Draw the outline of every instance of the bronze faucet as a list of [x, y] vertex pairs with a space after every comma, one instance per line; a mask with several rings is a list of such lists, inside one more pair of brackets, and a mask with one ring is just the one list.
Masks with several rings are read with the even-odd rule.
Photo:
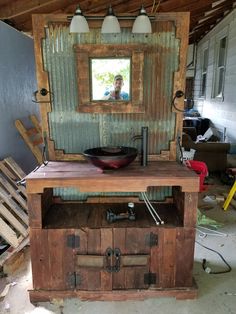
[[132, 137], [132, 140], [141, 139], [141, 165], [143, 166], [147, 166], [148, 162], [148, 127], [142, 127], [141, 129], [141, 133], [140, 135], [136, 135]]

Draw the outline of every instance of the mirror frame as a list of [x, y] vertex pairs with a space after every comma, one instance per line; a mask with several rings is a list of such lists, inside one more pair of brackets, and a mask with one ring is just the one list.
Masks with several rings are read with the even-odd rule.
[[[77, 71], [78, 93], [79, 103], [77, 109], [78, 112], [85, 113], [144, 113], [143, 94], [143, 84], [144, 62], [144, 53], [145, 47], [139, 44], [115, 45], [107, 44], [103, 45], [91, 44], [82, 44], [74, 46], [77, 57]], [[130, 89], [131, 93], [129, 101], [117, 101], [117, 102], [105, 100], [91, 100], [91, 92], [90, 63], [90, 58], [114, 58], [131, 57], [131, 87]]]

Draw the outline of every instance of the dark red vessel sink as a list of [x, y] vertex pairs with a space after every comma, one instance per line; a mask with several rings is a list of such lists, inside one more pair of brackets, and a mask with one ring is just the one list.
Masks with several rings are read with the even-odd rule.
[[87, 159], [89, 161], [94, 165], [102, 169], [117, 169], [128, 166], [136, 157], [138, 153], [137, 149], [132, 147], [117, 146], [115, 147], [101, 147], [93, 148], [85, 150], [83, 154]]

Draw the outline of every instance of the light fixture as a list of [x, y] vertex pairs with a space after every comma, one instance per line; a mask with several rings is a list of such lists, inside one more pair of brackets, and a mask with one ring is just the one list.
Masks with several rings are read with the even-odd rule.
[[112, 8], [110, 4], [110, 6], [108, 10], [107, 14], [102, 24], [101, 33], [119, 33], [121, 32], [119, 23], [117, 17], [116, 17]]
[[143, 4], [140, 10], [139, 14], [136, 18], [133, 25], [132, 32], [133, 33], [152, 33], [152, 29], [150, 20], [147, 14], [145, 8], [144, 10]]
[[70, 25], [70, 33], [87, 33], [89, 32], [89, 28], [88, 23], [86, 19], [82, 14], [82, 12], [78, 6], [75, 12], [75, 14], [72, 19]]
[[139, 14], [135, 19], [135, 16], [130, 16], [126, 15], [116, 16], [110, 4], [107, 14], [105, 18], [101, 16], [83, 16], [80, 7], [77, 8], [74, 16], [67, 16], [68, 20], [71, 20], [70, 27], [70, 33], [89, 33], [89, 28], [87, 20], [103, 20], [101, 31], [102, 34], [109, 33], [121, 33], [120, 25], [118, 20], [135, 20], [132, 29], [132, 33], [152, 33], [151, 20], [155, 20], [155, 16], [148, 16], [145, 10], [143, 4], [140, 10]]

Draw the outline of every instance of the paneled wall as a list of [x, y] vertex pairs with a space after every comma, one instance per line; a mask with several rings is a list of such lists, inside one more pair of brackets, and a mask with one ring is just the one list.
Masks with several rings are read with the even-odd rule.
[[[203, 117], [210, 118], [213, 123], [217, 126], [225, 129], [226, 142], [227, 141], [236, 143], [236, 89], [235, 87], [236, 77], [236, 9], [231, 13], [198, 43], [198, 49], [197, 64], [195, 82], [195, 92], [196, 106]], [[223, 32], [228, 37], [226, 63], [226, 67], [224, 89], [223, 97], [219, 99], [212, 97], [212, 93], [215, 76], [215, 70], [214, 72], [217, 57], [216, 40]], [[209, 47], [209, 53], [207, 73], [206, 96], [205, 98], [200, 98], [199, 96], [201, 80], [201, 50], [207, 46]]]
[[[135, 146], [139, 149], [140, 141], [132, 142], [132, 136], [141, 132], [141, 126], [149, 126], [149, 154], [160, 154], [161, 150], [169, 150], [169, 142], [174, 139], [175, 123], [175, 115], [171, 110], [171, 103], [173, 83], [173, 73], [178, 70], [179, 54], [179, 40], [175, 38], [175, 28], [173, 23], [159, 23], [155, 26], [159, 30], [150, 35], [132, 35], [129, 29], [123, 29], [121, 34], [115, 35], [111, 34], [101, 35], [100, 29], [92, 29], [90, 34], [70, 35], [67, 26], [60, 26], [47, 28], [47, 36], [44, 42], [44, 65], [49, 74], [50, 88], [53, 92], [52, 111], [49, 115], [50, 135], [54, 142], [56, 149], [62, 149], [67, 153], [82, 153], [85, 149], [98, 146], [115, 145]], [[135, 43], [146, 44], [151, 47], [153, 51], [145, 53], [144, 76], [144, 105], [146, 109], [146, 113], [130, 114], [92, 114], [75, 112], [79, 102], [77, 90], [77, 81], [76, 72], [81, 66], [76, 64], [75, 53], [73, 49], [74, 44], [110, 44]]]
[[[171, 104], [174, 93], [177, 89], [184, 89], [189, 17], [188, 13], [177, 14], [168, 14], [158, 15], [159, 19], [153, 23], [153, 34], [132, 34], [130, 27], [122, 27], [121, 34], [101, 34], [100, 28], [90, 28], [90, 34], [69, 34], [68, 23], [49, 23], [45, 29], [39, 28], [54, 16], [35, 16], [34, 25], [34, 32], [38, 79], [38, 89], [48, 88], [50, 92], [49, 103], [46, 105], [47, 97], [40, 97], [46, 102], [41, 104], [41, 112], [43, 119], [43, 129], [49, 143], [49, 160], [81, 160], [81, 153], [86, 149], [99, 146], [115, 145], [134, 146], [140, 150], [140, 141], [133, 141], [131, 137], [141, 133], [141, 126], [149, 126], [149, 156], [160, 156], [168, 160], [176, 160], [176, 136], [182, 125], [182, 113], [174, 111]], [[74, 45], [87, 44], [113, 44], [138, 44], [147, 46], [144, 58], [144, 72], [143, 83], [145, 113], [82, 113], [77, 110], [79, 103], [77, 69], [80, 70], [80, 64], [76, 63], [77, 58]], [[77, 191], [72, 191], [57, 190], [66, 198], [77, 198]], [[162, 189], [158, 192], [161, 199], [170, 194], [170, 189]]]

